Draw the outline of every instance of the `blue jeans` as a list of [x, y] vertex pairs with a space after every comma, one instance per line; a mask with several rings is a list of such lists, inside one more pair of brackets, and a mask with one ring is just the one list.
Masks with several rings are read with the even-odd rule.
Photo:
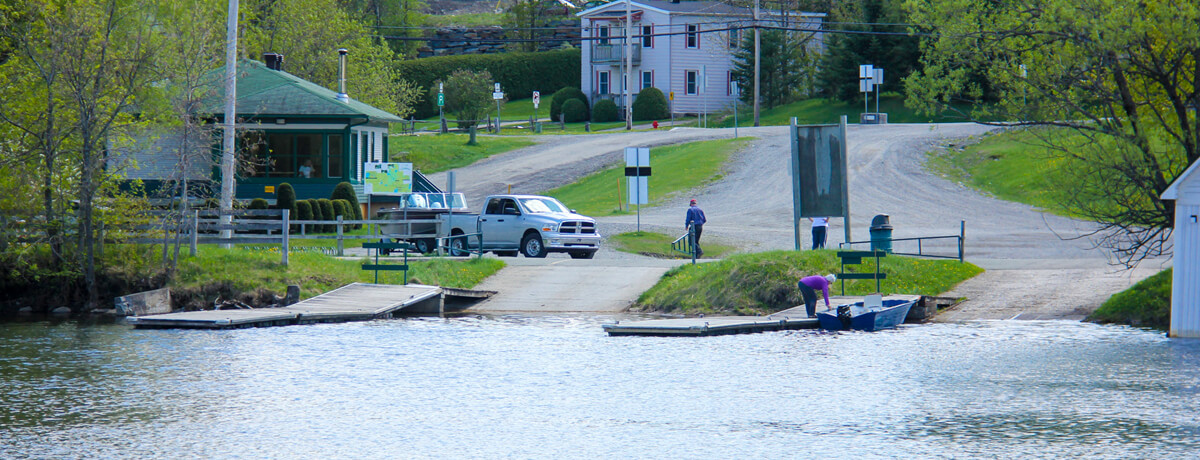
[[825, 246], [827, 230], [827, 226], [818, 226], [812, 228], [812, 249], [823, 249]]

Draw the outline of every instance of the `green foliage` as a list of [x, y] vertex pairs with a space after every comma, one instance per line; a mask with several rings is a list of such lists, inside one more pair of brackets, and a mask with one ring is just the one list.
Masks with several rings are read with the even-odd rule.
[[297, 220], [313, 220], [313, 208], [309, 200], [301, 200], [296, 203], [296, 210], [297, 208], [296, 217]]
[[559, 121], [559, 115], [562, 111], [562, 107], [569, 99], [578, 99], [583, 103], [586, 111], [588, 100], [586, 96], [579, 88], [573, 87], [565, 87], [555, 92], [551, 97], [550, 112], [551, 120], [556, 122]]
[[506, 38], [529, 41], [511, 43], [507, 46], [510, 51], [534, 52], [538, 50], [539, 44], [536, 39], [549, 37], [553, 35], [554, 30], [547, 30], [547, 26], [553, 21], [562, 17], [563, 7], [555, 0], [515, 0], [504, 13], [504, 25], [507, 30]]
[[588, 116], [587, 105], [577, 99], [571, 98], [564, 103], [562, 108], [563, 118], [567, 123], [579, 122], [588, 120]]
[[532, 145], [533, 141], [525, 137], [508, 137], [502, 136], [488, 138], [483, 142], [473, 146], [465, 146], [466, 135], [456, 134], [447, 134], [432, 136], [407, 136], [393, 137], [389, 145], [389, 158], [396, 161], [413, 163], [415, 169], [428, 174], [462, 167], [493, 155]]
[[[427, 15], [423, 13], [427, 8], [427, 2], [423, 0], [395, 0], [391, 1], [369, 0], [338, 0], [343, 9], [348, 12], [364, 25], [385, 28], [387, 36], [422, 37], [422, 31], [417, 28], [426, 24]], [[402, 56], [412, 56], [423, 42], [404, 40], [388, 40], [388, 45], [398, 54]]]
[[[690, 254], [685, 254], [671, 249], [671, 243], [686, 232], [681, 231], [678, 235], [673, 236], [660, 233], [642, 231], [622, 233], [609, 237], [606, 243], [619, 251], [659, 258], [672, 259], [691, 259]], [[702, 236], [701, 244], [705, 258], [720, 258], [737, 250], [735, 247], [714, 242], [711, 236]]]
[[296, 196], [294, 189], [289, 183], [283, 182], [276, 187], [276, 209], [288, 209], [293, 219], [297, 215]]
[[270, 208], [268, 201], [262, 198], [254, 198], [247, 207], [247, 209], [254, 210], [265, 210]]
[[[863, 109], [861, 100], [854, 102], [849, 102], [820, 98], [802, 100], [760, 111], [760, 125], [787, 126], [792, 117], [796, 117], [799, 124], [823, 124], [838, 123], [841, 116], [848, 116], [848, 123], [855, 123]], [[904, 97], [893, 93], [882, 93], [879, 104], [881, 112], [888, 114], [889, 123], [938, 123], [967, 121], [959, 111], [949, 109], [934, 115], [919, 113], [905, 106]], [[742, 105], [739, 109], [739, 126], [753, 126], [753, 114], [751, 106]], [[732, 127], [734, 119], [731, 113], [715, 124], [719, 127]], [[954, 107], [966, 107], [966, 104], [955, 104]], [[874, 110], [875, 101], [872, 99], [871, 110]], [[715, 123], [710, 119], [709, 126], [713, 127]]]
[[903, 9], [904, 0], [865, 0], [841, 11], [836, 20], [857, 23], [840, 25], [838, 29], [865, 32], [861, 34], [826, 34], [826, 49], [820, 60], [820, 68], [817, 84], [821, 88], [820, 97], [851, 102], [863, 100], [859, 90], [858, 65], [869, 64], [885, 70], [885, 84], [879, 90], [900, 91], [904, 88], [903, 78], [919, 67], [920, 42], [917, 36], [872, 34], [905, 32], [894, 24], [912, 23]]
[[[817, 52], [812, 47], [813, 34], [773, 30], [761, 31], [760, 44], [760, 99], [763, 106], [769, 108], [788, 103], [799, 97], [806, 96], [812, 87], [816, 69]], [[753, 104], [754, 52], [753, 33], [743, 36], [740, 48], [734, 54], [733, 79], [738, 82], [742, 101]]]
[[[312, 216], [312, 220], [320, 221], [325, 220], [323, 209], [318, 200], [314, 199], [303, 200], [309, 205]], [[310, 227], [312, 233], [324, 233], [325, 231], [324, 225], [314, 225]]]
[[[456, 115], [459, 128], [469, 128], [483, 122], [493, 105], [492, 93], [494, 88], [492, 75], [487, 71], [456, 70], [444, 81], [445, 99], [445, 111]], [[436, 99], [438, 82], [431, 87], [430, 97]]]
[[[720, 178], [721, 169], [732, 153], [744, 147], [754, 138], [742, 137], [737, 139], [722, 139], [694, 142], [653, 148], [651, 153], [654, 165], [654, 184], [649, 191], [650, 206], [664, 206], [679, 193], [704, 185]], [[546, 194], [555, 197], [571, 208], [590, 216], [602, 216], [628, 213], [630, 208], [618, 209], [627, 195], [625, 188], [624, 164], [620, 163], [586, 177], [574, 183], [550, 190]], [[680, 230], [683, 230], [682, 220], [686, 201], [680, 198]]]
[[[720, 261], [678, 267], [668, 271], [656, 285], [641, 295], [634, 307], [638, 310], [687, 314], [718, 314], [759, 315], [772, 313], [804, 304], [796, 284], [800, 278], [815, 274], [838, 273], [841, 269], [834, 250], [811, 251], [776, 251], [734, 255]], [[881, 271], [888, 275], [881, 288], [888, 294], [937, 295], [984, 271], [972, 264], [946, 260], [929, 260], [890, 255], [881, 261]], [[875, 280], [845, 280], [846, 295], [864, 295], [875, 291]], [[874, 271], [873, 260], [856, 271]], [[841, 280], [831, 290], [831, 294], [840, 293]]]
[[[333, 200], [344, 199], [348, 204], [350, 213], [346, 219], [363, 220], [362, 212], [352, 185], [348, 182], [340, 182], [334, 189], [330, 198]], [[361, 225], [354, 225], [352, 228], [356, 229], [361, 228]]]
[[504, 18], [502, 14], [494, 13], [468, 13], [464, 14], [454, 14], [432, 15], [425, 18], [425, 26], [446, 27], [467, 27], [490, 26], [502, 26]]
[[1130, 288], [1116, 294], [1110, 298], [1098, 309], [1089, 316], [1086, 320], [1101, 323], [1113, 323], [1167, 330], [1170, 326], [1172, 279], [1172, 269], [1169, 268], [1139, 282]]
[[[572, 85], [577, 85], [580, 80], [580, 67], [581, 51], [576, 49], [531, 53], [480, 54], [424, 58], [399, 62], [395, 67], [399, 78], [411, 81], [436, 93], [437, 81], [447, 79], [455, 70], [488, 71], [495, 82], [499, 82], [507, 96], [514, 98], [525, 98], [530, 96], [535, 89], [545, 94]], [[425, 118], [437, 115], [436, 97], [427, 97], [417, 105], [416, 117]], [[490, 97], [492, 86], [490, 81], [486, 87]]]
[[618, 108], [613, 101], [605, 99], [597, 102], [593, 107], [593, 121], [598, 122], [610, 122], [617, 121], [619, 118]]
[[[335, 221], [338, 214], [336, 214], [333, 202], [329, 199], [322, 198], [318, 200], [318, 204], [321, 210], [321, 216], [326, 221]], [[322, 226], [322, 232], [327, 233], [335, 231], [335, 224], [327, 224]]]
[[668, 101], [662, 91], [653, 87], [641, 89], [632, 105], [632, 116], [635, 121], [645, 121], [666, 119], [670, 117]]

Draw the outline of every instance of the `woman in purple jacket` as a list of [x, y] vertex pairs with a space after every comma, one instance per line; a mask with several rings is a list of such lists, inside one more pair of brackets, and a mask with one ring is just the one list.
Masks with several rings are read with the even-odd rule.
[[830, 309], [830, 305], [828, 293], [830, 284], [836, 280], [835, 274], [829, 274], [823, 277], [818, 275], [809, 276], [802, 278], [798, 283], [798, 287], [802, 293], [807, 313], [809, 317], [814, 317], [817, 299], [815, 289], [821, 289], [827, 309]]

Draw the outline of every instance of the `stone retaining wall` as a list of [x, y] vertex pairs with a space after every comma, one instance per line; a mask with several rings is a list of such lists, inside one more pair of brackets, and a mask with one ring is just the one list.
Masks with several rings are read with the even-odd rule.
[[[433, 32], [429, 38], [433, 39], [418, 49], [418, 58], [437, 56], [498, 53], [507, 51], [506, 44], [495, 40], [506, 38], [504, 28], [497, 26], [488, 27], [454, 27], [440, 28]], [[580, 28], [578, 19], [565, 19], [549, 24], [554, 30], [546, 30], [546, 37], [554, 40], [539, 42], [539, 52], [555, 49], [566, 43], [579, 46]]]

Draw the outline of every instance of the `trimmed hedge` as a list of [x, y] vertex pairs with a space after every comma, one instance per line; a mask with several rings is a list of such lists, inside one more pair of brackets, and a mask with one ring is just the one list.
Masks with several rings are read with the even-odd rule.
[[[346, 216], [346, 220], [362, 220], [362, 212], [352, 185], [348, 182], [340, 182], [334, 189], [331, 195], [330, 200], [337, 200], [339, 199], [347, 201], [349, 207], [348, 211], [350, 211]], [[357, 224], [349, 228], [357, 229], [362, 227]]]
[[662, 91], [654, 87], [650, 87], [641, 90], [632, 105], [632, 116], [635, 121], [659, 120], [669, 118], [668, 102]]
[[436, 87], [436, 80], [444, 80], [455, 70], [464, 69], [490, 72], [495, 80], [501, 84], [503, 90], [510, 99], [524, 99], [532, 96], [534, 90], [547, 94], [568, 86], [578, 86], [581, 79], [581, 49], [572, 49], [525, 53], [479, 54], [423, 58], [399, 62], [395, 67], [399, 79], [407, 80], [422, 87], [422, 100], [417, 103], [414, 117], [425, 118], [437, 115], [436, 97], [427, 97], [428, 92]]
[[[311, 212], [312, 220], [316, 220], [319, 221], [324, 220], [324, 217], [320, 203], [315, 199], [303, 200], [309, 205]], [[323, 225], [314, 225], [310, 227], [312, 233], [323, 233], [325, 230]]]
[[[336, 216], [333, 203], [331, 200], [323, 198], [318, 200], [319, 205], [321, 209], [321, 213], [324, 220], [329, 221], [336, 220]], [[335, 231], [335, 225], [331, 224], [327, 224], [322, 226], [323, 227], [322, 232], [326, 233]]]
[[563, 113], [565, 121], [569, 123], [585, 121], [588, 119], [587, 115], [587, 105], [577, 99], [568, 99], [563, 105]]
[[551, 119], [555, 122], [559, 121], [559, 114], [562, 110], [562, 105], [568, 100], [573, 98], [580, 100], [586, 109], [588, 100], [585, 94], [579, 89], [575, 87], [567, 87], [559, 90], [553, 94], [551, 98], [550, 113]]
[[[334, 210], [334, 220], [336, 220], [337, 216], [341, 216], [343, 220], [348, 220], [353, 218], [353, 212], [350, 204], [347, 200], [341, 199], [331, 200]], [[354, 227], [352, 226], [343, 226], [343, 232]], [[337, 229], [335, 224], [333, 232]]]
[[288, 183], [285, 182], [280, 184], [276, 187], [276, 198], [277, 202], [274, 209], [285, 209], [289, 210], [291, 219], [295, 219], [297, 214], [296, 199], [296, 195], [293, 187]]
[[593, 107], [592, 119], [596, 122], [610, 122], [619, 120], [618, 108], [614, 102], [610, 100], [605, 99], [597, 102]]

